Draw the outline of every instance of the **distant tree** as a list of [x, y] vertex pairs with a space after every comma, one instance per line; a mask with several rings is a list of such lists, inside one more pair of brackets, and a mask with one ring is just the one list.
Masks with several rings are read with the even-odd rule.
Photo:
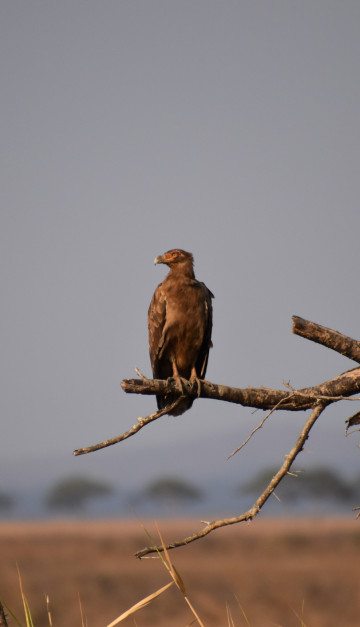
[[13, 505], [13, 498], [8, 494], [4, 492], [0, 492], [0, 510], [5, 510], [10, 509]]
[[147, 485], [144, 491], [146, 496], [150, 499], [167, 504], [175, 504], [181, 502], [199, 500], [202, 498], [202, 492], [199, 488], [183, 479], [175, 477], [159, 478]]
[[58, 482], [49, 492], [46, 498], [46, 503], [49, 508], [81, 508], [91, 499], [107, 496], [112, 492], [112, 487], [105, 483], [80, 476], [72, 476]]
[[358, 501], [360, 500], [360, 475], [357, 475], [351, 484], [352, 489], [355, 495], [355, 500]]
[[[336, 500], [340, 500], [344, 501], [355, 497], [355, 491], [353, 486], [346, 482], [334, 470], [324, 467], [318, 467], [313, 469], [286, 476], [276, 490], [278, 496], [287, 500], [295, 500], [301, 498], [310, 498]], [[250, 494], [255, 493], [264, 488], [276, 473], [277, 468], [272, 468], [263, 471], [258, 474], [247, 484], [238, 486], [237, 492], [243, 494]]]

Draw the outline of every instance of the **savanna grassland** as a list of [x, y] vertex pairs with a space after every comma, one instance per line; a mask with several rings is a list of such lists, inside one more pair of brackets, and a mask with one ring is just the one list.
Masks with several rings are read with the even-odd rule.
[[[267, 627], [278, 625], [285, 627], [354, 627], [360, 625], [360, 521], [350, 519], [308, 520], [257, 520], [215, 531], [207, 538], [171, 552], [170, 556], [183, 579], [189, 598], [206, 627], [236, 626]], [[148, 539], [140, 522], [119, 520], [106, 522], [8, 522], [0, 524], [0, 597], [23, 623], [23, 615], [17, 567], [20, 571], [24, 592], [29, 603], [35, 627], [49, 627], [45, 595], [50, 597], [50, 609], [54, 627], [76, 627], [82, 625], [80, 602], [82, 607], [84, 625], [91, 627], [104, 627], [132, 605], [170, 581], [170, 577], [159, 559], [134, 559], [133, 554], [148, 544]], [[194, 618], [178, 589], [173, 586], [147, 606], [120, 624], [142, 627], [186, 627]], [[203, 526], [197, 521], [160, 521], [159, 525], [165, 541], [180, 539]], [[147, 522], [146, 529], [156, 538], [154, 523]], [[9, 616], [9, 627], [16, 624]]]

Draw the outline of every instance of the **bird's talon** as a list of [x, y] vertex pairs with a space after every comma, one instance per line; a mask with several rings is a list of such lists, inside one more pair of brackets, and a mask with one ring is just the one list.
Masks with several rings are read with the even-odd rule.
[[201, 393], [201, 383], [200, 379], [194, 377], [192, 378], [191, 379], [192, 386], [193, 390], [195, 387], [196, 386], [197, 397], [200, 397]]
[[181, 391], [183, 395], [188, 395], [188, 393], [186, 387], [187, 381], [183, 378], [179, 376], [173, 376], [167, 378], [167, 383], [171, 385], [171, 384], [175, 384], [179, 382], [180, 382], [181, 387]]

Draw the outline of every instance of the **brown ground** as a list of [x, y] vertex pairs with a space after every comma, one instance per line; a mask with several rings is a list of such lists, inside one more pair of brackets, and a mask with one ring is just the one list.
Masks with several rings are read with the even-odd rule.
[[[184, 581], [190, 599], [206, 627], [239, 626], [264, 627], [278, 625], [285, 627], [352, 627], [360, 626], [360, 521], [350, 520], [274, 520], [260, 520], [215, 531], [206, 538], [171, 552], [171, 556]], [[0, 597], [24, 624], [16, 563], [20, 569], [24, 591], [31, 609], [35, 627], [49, 627], [44, 595], [49, 594], [53, 627], [81, 627], [80, 597], [84, 615], [84, 625], [91, 627], [104, 627], [132, 605], [168, 582], [170, 578], [159, 559], [136, 560], [132, 555], [149, 543], [140, 523], [136, 521], [105, 522], [8, 523], [0, 525]], [[179, 591], [173, 587], [122, 624], [141, 627], [184, 627], [191, 623], [192, 616]], [[160, 527], [167, 541], [181, 538], [203, 526], [196, 522], [161, 522]], [[150, 523], [145, 526], [155, 536], [154, 525]], [[231, 613], [233, 624], [227, 617], [227, 607]], [[9, 618], [9, 627], [17, 623]], [[246, 614], [247, 620], [243, 616], [240, 605]]]

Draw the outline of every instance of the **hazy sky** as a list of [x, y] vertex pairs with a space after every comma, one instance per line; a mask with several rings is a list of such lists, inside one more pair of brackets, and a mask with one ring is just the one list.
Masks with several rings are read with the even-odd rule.
[[[360, 3], [353, 1], [212, 0], [20, 1], [0, 3], [1, 113], [1, 391], [0, 488], [47, 486], [56, 478], [75, 472], [105, 479], [121, 487], [138, 486], [160, 474], [179, 474], [196, 482], [220, 478], [231, 484], [245, 481], [265, 465], [282, 462], [307, 415], [279, 412], [243, 451], [227, 462], [226, 457], [262, 418], [262, 413], [230, 404], [200, 400], [182, 418], [163, 418], [126, 442], [84, 457], [72, 457], [72, 450], [118, 435], [155, 408], [155, 398], [125, 395], [120, 388], [121, 379], [135, 376], [134, 366], [150, 376], [147, 336], [147, 310], [154, 289], [164, 276], [166, 268], [153, 266], [154, 257], [175, 246], [194, 252], [196, 274], [214, 293], [214, 333], [207, 378], [220, 384], [282, 388], [284, 379], [296, 387], [318, 384], [356, 365], [351, 361], [291, 334], [291, 317], [294, 313], [359, 339], [360, 112]], [[324, 412], [296, 468], [328, 463], [353, 476], [359, 469], [358, 434], [344, 439], [344, 420], [360, 408], [357, 403], [344, 403]]]

